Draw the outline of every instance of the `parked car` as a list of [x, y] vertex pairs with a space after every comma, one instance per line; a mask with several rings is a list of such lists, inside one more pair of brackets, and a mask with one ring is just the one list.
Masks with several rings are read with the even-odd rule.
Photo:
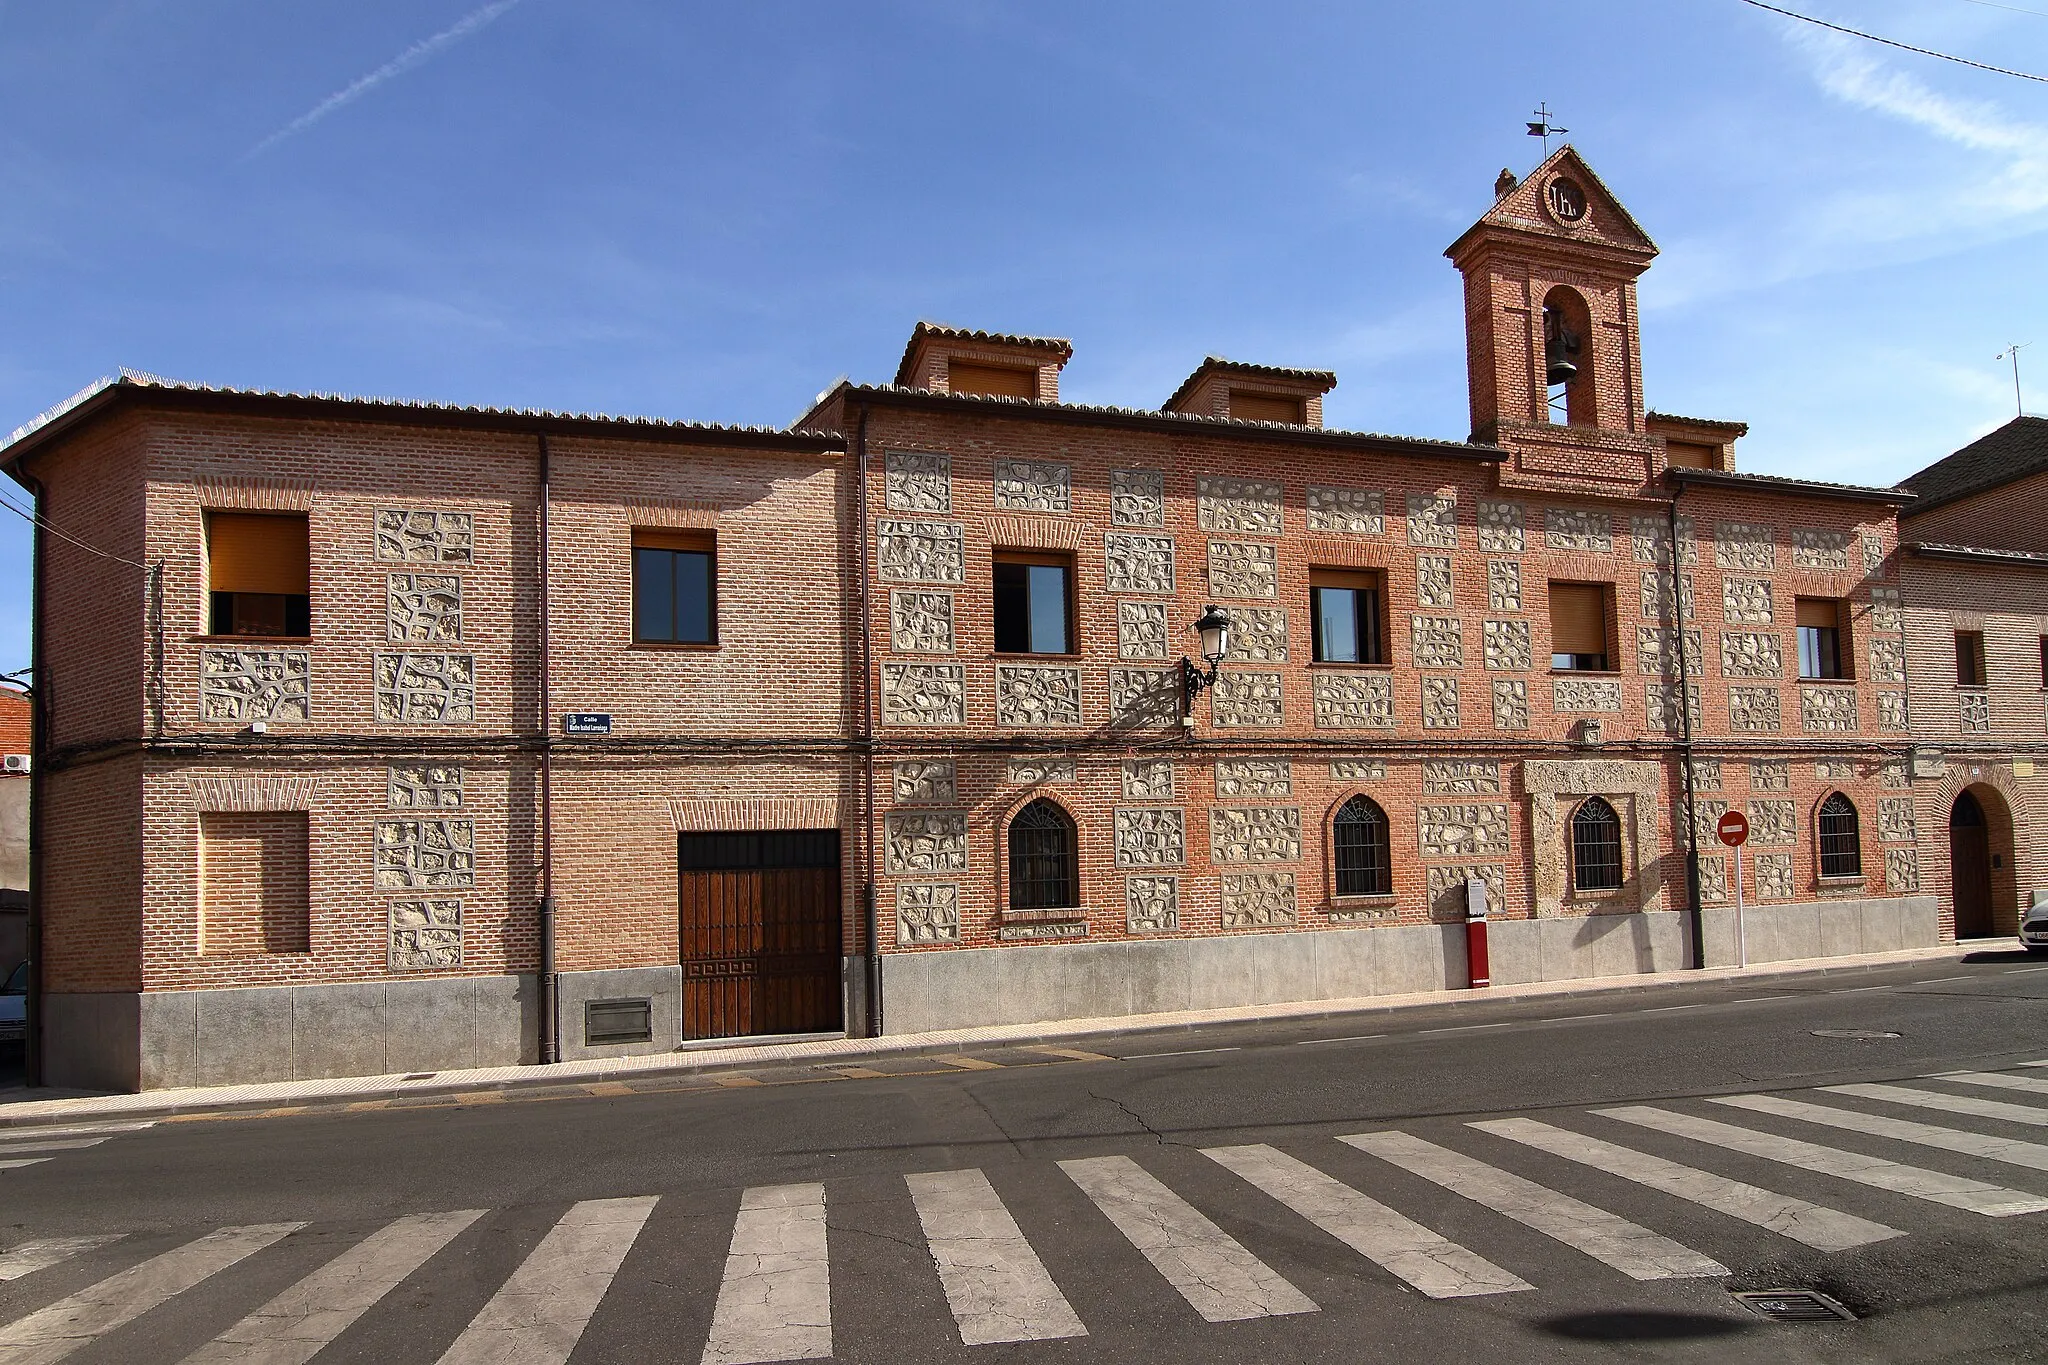
[[26, 1000], [28, 985], [29, 965], [25, 960], [9, 975], [4, 984], [0, 984], [0, 1042], [25, 1039], [26, 1030]]
[[2033, 894], [2032, 903], [2025, 913], [2020, 927], [2019, 936], [2022, 945], [2032, 954], [2048, 954], [2048, 891], [2036, 890]]

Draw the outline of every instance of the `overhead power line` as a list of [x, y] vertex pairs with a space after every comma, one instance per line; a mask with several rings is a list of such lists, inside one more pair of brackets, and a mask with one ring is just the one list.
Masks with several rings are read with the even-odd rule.
[[1843, 34], [1902, 50], [1997, 74], [2048, 84], [2048, 77], [1995, 66], [1931, 49], [1917, 46], [1837, 24], [1757, 0], [1739, 0], [1744, 4]]

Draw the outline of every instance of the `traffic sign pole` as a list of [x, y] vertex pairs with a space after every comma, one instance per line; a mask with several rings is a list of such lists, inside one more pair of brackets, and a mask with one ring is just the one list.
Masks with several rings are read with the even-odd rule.
[[1743, 868], [1742, 845], [1737, 843], [1734, 847], [1735, 910], [1739, 960], [1739, 967], [1747, 969], [1746, 933], [1742, 875]]
[[1717, 822], [1716, 833], [1721, 842], [1734, 850], [1735, 904], [1735, 916], [1738, 945], [1738, 966], [1747, 969], [1746, 927], [1742, 877], [1742, 848], [1750, 834], [1747, 816], [1742, 811], [1730, 810], [1723, 813]]

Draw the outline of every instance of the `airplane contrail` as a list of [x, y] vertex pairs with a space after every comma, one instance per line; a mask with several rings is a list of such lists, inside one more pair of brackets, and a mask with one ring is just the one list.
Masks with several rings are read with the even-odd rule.
[[387, 63], [343, 88], [254, 145], [240, 158], [247, 161], [302, 131], [338, 109], [358, 99], [379, 85], [422, 63], [446, 48], [481, 30], [518, 4], [521, 0], [492, 0], [444, 30], [414, 44]]

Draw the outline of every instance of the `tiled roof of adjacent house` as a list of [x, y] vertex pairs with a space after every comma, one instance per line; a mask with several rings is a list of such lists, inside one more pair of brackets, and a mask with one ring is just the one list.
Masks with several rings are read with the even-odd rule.
[[1939, 461], [1903, 479], [1901, 484], [1919, 495], [1917, 513], [2048, 469], [2048, 417], [2028, 415], [2019, 417]]
[[642, 416], [459, 404], [317, 391], [284, 391], [217, 386], [171, 379], [125, 368], [86, 387], [8, 434], [0, 444], [0, 462], [10, 462], [43, 431], [83, 418], [90, 411], [126, 396], [158, 395], [164, 398], [246, 404], [253, 408], [340, 408], [365, 417], [389, 420], [410, 418], [476, 427], [609, 428], [677, 440], [727, 439], [746, 445], [773, 444], [790, 448], [819, 446], [821, 437], [767, 426], [735, 426]]

